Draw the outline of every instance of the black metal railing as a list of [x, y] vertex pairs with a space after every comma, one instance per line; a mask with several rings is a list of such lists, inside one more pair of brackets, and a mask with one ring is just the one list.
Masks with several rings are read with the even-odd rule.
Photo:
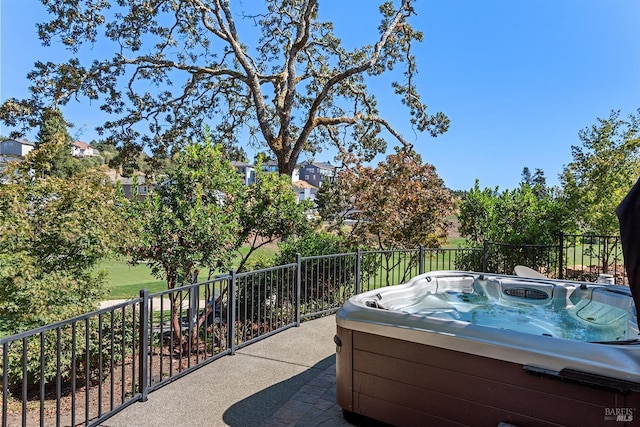
[[585, 235], [572, 235], [562, 234], [559, 243], [561, 257], [561, 273], [559, 277], [564, 278], [583, 281], [596, 281], [599, 275], [606, 274], [612, 276], [616, 284], [628, 284], [628, 280], [624, 266], [621, 240], [619, 236]]
[[143, 298], [138, 298], [118, 305], [0, 339], [2, 358], [2, 425], [89, 425], [95, 420], [100, 420], [138, 400], [143, 400], [142, 373], [139, 367], [146, 363], [144, 341], [144, 310], [140, 309]]
[[526, 265], [550, 277], [595, 281], [599, 274], [613, 274], [617, 283], [625, 283], [619, 239], [615, 237], [562, 235], [557, 245], [514, 245], [485, 242], [483, 248], [426, 249], [371, 251], [297, 258], [295, 263], [244, 273], [232, 272], [214, 279], [152, 294], [142, 289], [138, 298], [74, 318], [0, 339], [2, 390], [2, 427], [17, 425], [96, 425], [134, 402], [145, 401], [150, 392], [244, 346], [312, 318], [335, 312], [346, 300], [357, 293], [405, 282], [416, 275], [435, 270], [473, 270], [512, 275], [515, 265]]

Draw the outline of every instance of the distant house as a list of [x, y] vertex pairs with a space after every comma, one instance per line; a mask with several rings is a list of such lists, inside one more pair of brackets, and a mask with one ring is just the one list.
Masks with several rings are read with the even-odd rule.
[[[135, 192], [133, 177], [122, 177], [114, 170], [109, 170], [105, 172], [112, 182], [121, 184], [125, 197], [131, 200]], [[136, 173], [138, 199], [141, 200], [147, 197], [155, 188], [155, 180], [148, 178], [142, 173]]]
[[98, 156], [99, 155], [98, 151], [94, 149], [87, 143], [80, 141], [72, 141], [71, 152], [72, 156], [78, 158]]
[[241, 162], [231, 161], [232, 165], [235, 167], [242, 178], [243, 184], [248, 186], [255, 182], [256, 173], [255, 168], [253, 165]]
[[278, 165], [276, 161], [267, 161], [262, 164], [262, 168], [261, 168], [263, 172], [279, 172], [279, 170]]
[[318, 188], [314, 186], [303, 180], [297, 181], [292, 183], [292, 184], [296, 197], [297, 201], [299, 202], [303, 200], [308, 200], [315, 201], [318, 192]]
[[35, 148], [35, 143], [29, 141], [23, 140], [6, 139], [0, 143], [0, 155], [7, 157], [11, 157], [11, 156], [23, 158], [30, 152]]
[[300, 179], [318, 188], [321, 186], [323, 181], [327, 179], [332, 180], [335, 176], [337, 167], [330, 164], [331, 163], [308, 162], [301, 166], [299, 174]]

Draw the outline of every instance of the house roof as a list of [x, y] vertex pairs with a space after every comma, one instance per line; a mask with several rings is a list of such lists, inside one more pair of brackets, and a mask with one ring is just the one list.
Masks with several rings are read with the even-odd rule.
[[305, 181], [301, 180], [300, 181], [296, 181], [292, 183], [292, 186], [297, 189], [303, 189], [307, 188], [312, 189], [318, 189], [318, 187], [312, 185]]
[[90, 146], [88, 143], [81, 141], [77, 140], [77, 141], [72, 142], [72, 145], [77, 147], [81, 149], [85, 149], [89, 147]]
[[27, 140], [18, 140], [8, 138], [0, 142], [3, 143], [8, 141], [12, 142], [16, 142], [21, 144], [35, 147], [35, 143]]
[[254, 168], [254, 165], [248, 163], [235, 161], [231, 161], [231, 163], [234, 167], [238, 168], [242, 168], [247, 167]]
[[320, 168], [322, 169], [333, 170], [337, 168], [338, 167], [330, 164], [331, 163], [325, 162], [308, 162], [304, 165], [308, 165]]

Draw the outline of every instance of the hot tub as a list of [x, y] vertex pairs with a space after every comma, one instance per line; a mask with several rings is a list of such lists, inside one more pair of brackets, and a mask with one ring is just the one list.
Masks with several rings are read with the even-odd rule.
[[536, 425], [640, 425], [640, 358], [637, 317], [628, 287], [455, 271], [437, 271], [418, 276], [405, 284], [362, 293], [348, 300], [337, 314], [337, 401], [347, 415], [358, 414], [395, 425], [448, 425], [495, 426], [502, 422], [521, 426]]

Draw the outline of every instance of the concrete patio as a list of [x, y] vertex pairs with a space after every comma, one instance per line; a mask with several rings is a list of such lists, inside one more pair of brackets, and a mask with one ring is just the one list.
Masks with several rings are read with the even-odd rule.
[[333, 339], [335, 332], [335, 316], [328, 316], [320, 319], [304, 322], [297, 328], [292, 328], [236, 351], [236, 355], [223, 357], [149, 394], [148, 401], [135, 403], [101, 424], [105, 427], [160, 426], [309, 426], [350, 426], [342, 417], [341, 409], [335, 402], [335, 346]]

